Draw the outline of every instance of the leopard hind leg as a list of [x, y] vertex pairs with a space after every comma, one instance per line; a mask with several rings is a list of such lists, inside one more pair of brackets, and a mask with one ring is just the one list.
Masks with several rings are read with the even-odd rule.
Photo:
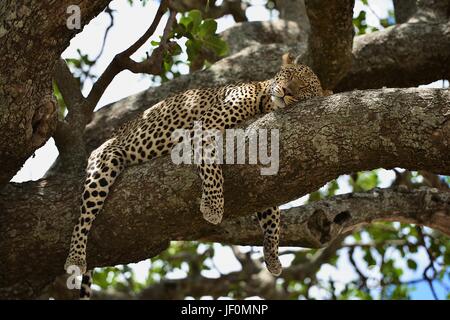
[[92, 295], [92, 291], [91, 286], [92, 284], [93, 270], [89, 270], [83, 275], [79, 294], [79, 299], [82, 300], [89, 300]]
[[257, 216], [259, 223], [264, 235], [263, 246], [264, 257], [267, 268], [272, 274], [276, 276], [280, 275], [282, 271], [282, 267], [279, 259], [278, 252], [280, 232], [280, 211], [278, 207], [272, 207], [260, 212], [257, 212]]

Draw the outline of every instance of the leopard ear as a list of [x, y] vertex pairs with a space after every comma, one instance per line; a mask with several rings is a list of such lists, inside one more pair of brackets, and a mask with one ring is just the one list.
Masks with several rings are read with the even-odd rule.
[[282, 59], [282, 65], [285, 65], [294, 64], [294, 60], [295, 58], [290, 52], [286, 52], [288, 53], [283, 54]]

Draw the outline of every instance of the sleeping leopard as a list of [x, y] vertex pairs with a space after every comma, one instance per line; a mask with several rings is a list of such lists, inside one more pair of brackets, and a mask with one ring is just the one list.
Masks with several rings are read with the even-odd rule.
[[[313, 97], [328, 95], [327, 91], [322, 89], [319, 79], [308, 66], [294, 63], [292, 56], [288, 53], [283, 55], [281, 69], [271, 80], [189, 90], [169, 97], [146, 110], [142, 116], [127, 123], [114, 133], [112, 137], [91, 153], [88, 161], [80, 210], [81, 214], [72, 234], [69, 254], [65, 264], [66, 271], [70, 266], [76, 266], [84, 274], [79, 298], [88, 299], [90, 295], [91, 272], [86, 269], [86, 252], [88, 235], [95, 218], [100, 212], [114, 182], [122, 171], [128, 166], [139, 164], [154, 158], [168, 154], [180, 140], [174, 141], [172, 134], [176, 129], [187, 129], [193, 131], [193, 122], [200, 120], [204, 129], [223, 130], [234, 127], [248, 118], [273, 111]], [[223, 182], [222, 168], [220, 164], [202, 161], [197, 166], [202, 185], [202, 196], [200, 204], [200, 210], [205, 220], [213, 224], [221, 223], [224, 207]], [[280, 209], [275, 206], [256, 213], [263, 235], [263, 252], [267, 269], [275, 276], [280, 275], [282, 268], [278, 256], [278, 250], [280, 230]], [[205, 144], [212, 144], [212, 140], [206, 140]]]

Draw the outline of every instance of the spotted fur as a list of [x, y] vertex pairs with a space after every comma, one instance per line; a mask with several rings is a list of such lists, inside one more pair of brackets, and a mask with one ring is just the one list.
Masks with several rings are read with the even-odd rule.
[[[222, 130], [233, 127], [244, 120], [261, 113], [266, 113], [312, 97], [325, 95], [318, 78], [308, 66], [294, 64], [285, 54], [281, 68], [274, 78], [266, 81], [188, 90], [161, 101], [144, 112], [142, 116], [124, 125], [89, 156], [80, 210], [81, 215], [72, 235], [69, 255], [65, 264], [66, 269], [71, 265], [77, 265], [82, 273], [86, 273], [86, 251], [88, 235], [94, 220], [101, 210], [107, 197], [111, 187], [118, 176], [127, 166], [135, 165], [166, 154], [181, 140], [173, 141], [172, 134], [175, 129], [188, 129], [194, 131], [193, 121], [201, 121], [204, 129], [215, 129]], [[222, 167], [218, 164], [209, 164], [204, 161], [197, 167], [202, 183], [202, 194], [200, 210], [207, 221], [214, 224], [221, 223], [224, 204]], [[269, 271], [275, 275], [280, 275], [281, 269], [278, 254], [280, 211], [276, 206], [256, 214], [264, 234], [264, 256]], [[210, 138], [204, 137], [204, 146], [214, 147], [213, 142]], [[89, 291], [83, 286], [81, 296], [85, 297]], [[85, 279], [86, 284], [90, 282], [90, 273]]]

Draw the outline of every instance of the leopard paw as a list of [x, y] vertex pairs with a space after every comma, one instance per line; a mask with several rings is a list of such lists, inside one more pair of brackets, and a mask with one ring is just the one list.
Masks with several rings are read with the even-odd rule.
[[282, 266], [279, 260], [277, 259], [273, 261], [266, 261], [266, 266], [270, 273], [274, 276], [279, 276], [282, 272]]
[[216, 225], [220, 223], [222, 219], [223, 215], [223, 206], [217, 205], [205, 198], [202, 198], [200, 206], [200, 210], [203, 214], [203, 218], [210, 223]]
[[87, 269], [86, 259], [80, 256], [69, 256], [66, 261], [64, 267], [64, 268], [66, 271], [70, 271], [74, 270], [75, 267], [79, 269], [79, 273], [81, 274], [85, 274]]

